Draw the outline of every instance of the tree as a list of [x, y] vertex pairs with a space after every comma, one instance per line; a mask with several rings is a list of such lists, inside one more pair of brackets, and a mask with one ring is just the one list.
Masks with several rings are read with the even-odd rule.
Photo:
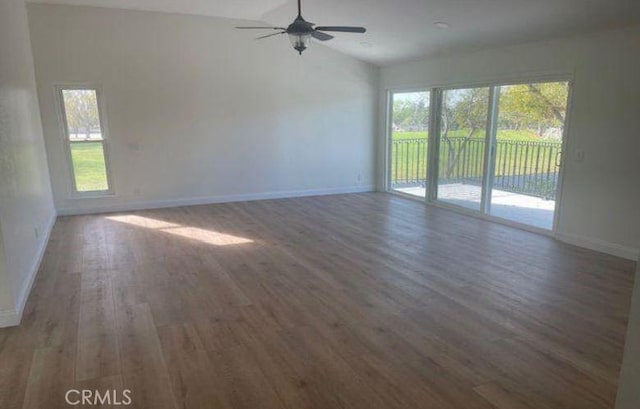
[[90, 136], [92, 131], [100, 128], [97, 103], [95, 91], [91, 90], [64, 90], [63, 95], [67, 125], [69, 132], [78, 135], [82, 129], [85, 133], [87, 140]]
[[[565, 120], [568, 86], [567, 82], [557, 82], [553, 83], [527, 84], [500, 87], [499, 113], [500, 129], [534, 129], [540, 137], [545, 134], [546, 130], [552, 128], [563, 129]], [[452, 90], [443, 92], [443, 102], [441, 122], [441, 143], [446, 143], [448, 147], [448, 158], [444, 172], [445, 177], [450, 178], [468, 146], [470, 140], [476, 137], [484, 136], [488, 118], [489, 88], [476, 88], [472, 89]], [[457, 131], [464, 132], [463, 138], [450, 138], [450, 131]]]
[[406, 94], [403, 98], [394, 98], [393, 105], [393, 118], [395, 126], [404, 130], [411, 131], [420, 131], [427, 130], [428, 126], [429, 108], [428, 94], [423, 92]]
[[563, 128], [565, 120], [568, 86], [567, 82], [555, 82], [553, 83], [530, 84], [507, 86], [501, 88], [500, 97], [500, 111], [501, 127], [511, 129], [520, 129], [524, 128], [535, 129], [538, 135], [543, 135], [548, 128]]
[[[465, 151], [470, 140], [476, 136], [481, 131], [486, 129], [488, 110], [489, 88], [471, 88], [473, 89], [455, 90], [451, 90], [443, 92], [443, 103], [441, 129], [442, 140], [448, 145], [448, 155], [447, 166], [444, 171], [447, 178], [451, 177], [456, 165]], [[465, 134], [456, 149], [456, 145], [449, 135], [450, 130], [464, 130]]]

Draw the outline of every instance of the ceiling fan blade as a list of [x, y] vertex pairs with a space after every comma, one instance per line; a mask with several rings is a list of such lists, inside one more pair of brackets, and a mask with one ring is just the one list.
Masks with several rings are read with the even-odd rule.
[[320, 26], [315, 28], [316, 30], [323, 31], [343, 32], [354, 33], [364, 33], [366, 32], [366, 28], [362, 27], [344, 26]]
[[237, 29], [268, 29], [281, 30], [285, 30], [285, 28], [279, 27], [270, 27], [264, 26], [260, 27], [260, 26], [249, 27], [243, 26], [239, 26], [241, 27], [234, 27]]
[[258, 40], [274, 36], [279, 35], [284, 33], [284, 31], [276, 33], [275, 33], [262, 36], [256, 38], [255, 40]]
[[313, 31], [312, 36], [316, 39], [320, 41], [326, 41], [330, 40], [334, 38], [334, 36], [321, 32], [317, 31]]

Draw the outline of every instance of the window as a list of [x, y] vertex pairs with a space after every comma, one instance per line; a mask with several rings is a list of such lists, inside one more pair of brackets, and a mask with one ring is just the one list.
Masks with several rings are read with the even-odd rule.
[[84, 194], [102, 194], [111, 192], [105, 145], [105, 132], [101, 117], [99, 98], [99, 94], [96, 89], [86, 88], [59, 88], [64, 122], [65, 139], [68, 149], [73, 188], [75, 193]]

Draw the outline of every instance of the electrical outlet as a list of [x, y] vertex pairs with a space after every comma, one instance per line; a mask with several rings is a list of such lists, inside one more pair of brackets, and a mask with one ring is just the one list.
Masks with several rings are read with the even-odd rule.
[[357, 182], [361, 182], [362, 178], [362, 177], [361, 173], [358, 173], [357, 176]]

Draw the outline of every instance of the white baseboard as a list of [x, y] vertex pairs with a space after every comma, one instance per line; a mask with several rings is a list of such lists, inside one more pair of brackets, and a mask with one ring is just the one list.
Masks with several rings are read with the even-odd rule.
[[573, 235], [569, 234], [557, 233], [556, 238], [561, 241], [574, 245], [596, 251], [635, 261], [638, 261], [640, 254], [640, 249], [629, 247], [596, 239]]
[[0, 328], [15, 326], [19, 324], [20, 320], [19, 316], [15, 310], [4, 310], [0, 312]]
[[289, 198], [338, 194], [370, 192], [375, 190], [375, 186], [371, 185], [365, 186], [354, 186], [334, 188], [291, 191], [283, 191], [248, 194], [215, 196], [149, 201], [144, 201], [103, 205], [90, 207], [74, 208], [66, 208], [58, 209], [58, 215], [64, 216], [116, 212], [164, 208], [234, 202]]
[[28, 273], [29, 275], [25, 281], [22, 290], [18, 296], [15, 308], [11, 310], [0, 311], [0, 328], [19, 325], [22, 318], [23, 312], [37, 274], [49, 240], [51, 232], [56, 220], [56, 214], [54, 211], [47, 223], [44, 230], [44, 234], [37, 250], [36, 256]]

